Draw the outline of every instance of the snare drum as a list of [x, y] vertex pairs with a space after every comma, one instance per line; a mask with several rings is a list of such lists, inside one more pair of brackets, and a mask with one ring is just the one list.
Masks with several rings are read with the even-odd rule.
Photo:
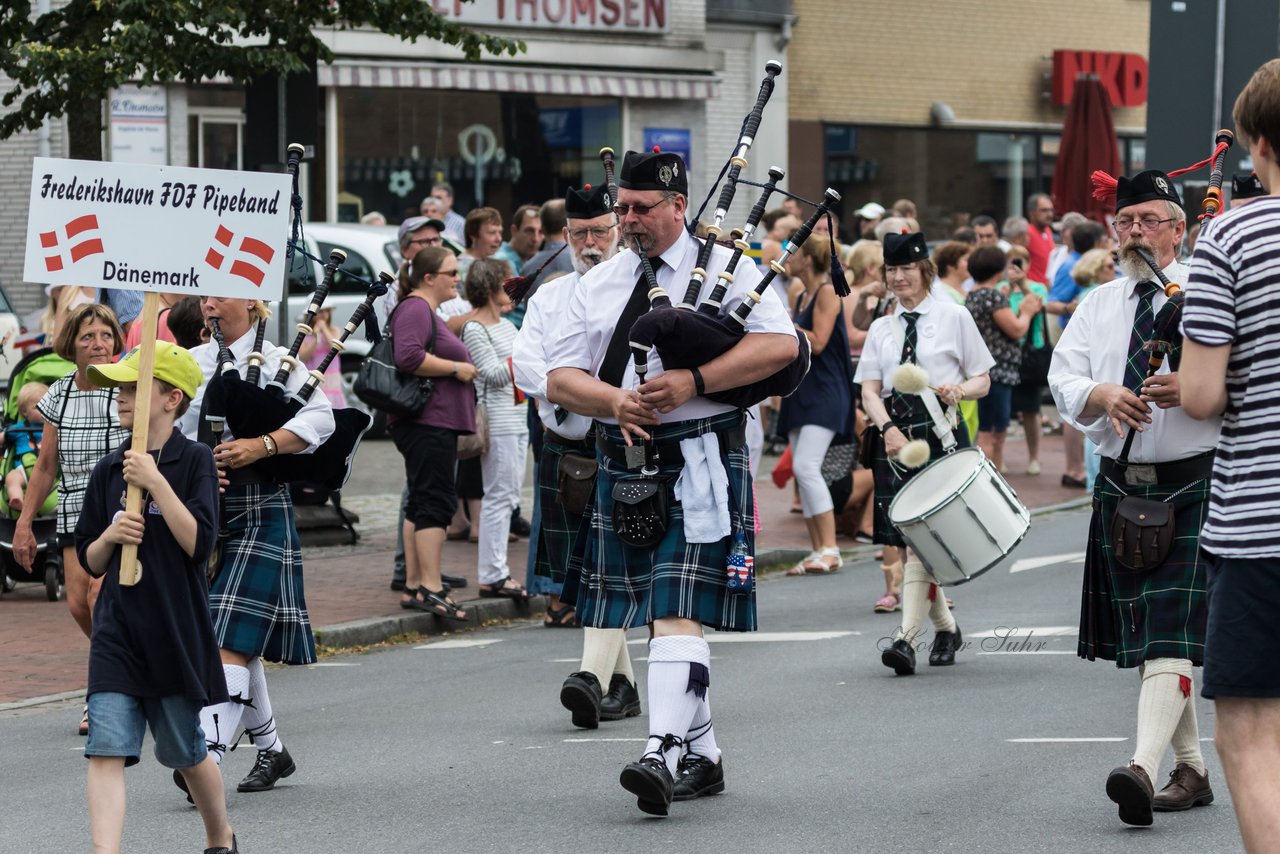
[[989, 569], [1009, 554], [1024, 537], [1030, 525], [1029, 511], [978, 448], [964, 448], [938, 459], [916, 474], [899, 492], [890, 505], [887, 515], [939, 585], [956, 585], [971, 580]]

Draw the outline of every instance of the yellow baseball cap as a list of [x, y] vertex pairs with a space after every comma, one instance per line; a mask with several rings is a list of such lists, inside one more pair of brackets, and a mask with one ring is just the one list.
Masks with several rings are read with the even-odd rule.
[[[203, 372], [190, 352], [174, 343], [161, 341], [156, 343], [153, 377], [168, 383], [183, 391], [188, 398], [193, 398], [204, 378]], [[114, 387], [124, 383], [134, 383], [138, 381], [141, 355], [140, 348], [135, 347], [117, 363], [89, 366], [88, 377], [93, 384], [100, 387]]]

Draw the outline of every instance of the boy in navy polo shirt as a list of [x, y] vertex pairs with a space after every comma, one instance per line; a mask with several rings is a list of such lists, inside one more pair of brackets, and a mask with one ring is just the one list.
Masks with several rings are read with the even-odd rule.
[[[204, 376], [191, 354], [174, 344], [157, 344], [146, 454], [126, 449], [128, 442], [99, 461], [92, 474], [75, 534], [78, 557], [92, 576], [106, 576], [95, 609], [89, 668], [88, 703], [90, 734], [84, 754], [89, 758], [88, 797], [94, 851], [118, 852], [123, 834], [125, 807], [124, 767], [138, 763], [146, 725], [150, 724], [158, 762], [181, 773], [205, 824], [207, 854], [234, 854], [239, 850], [228, 821], [221, 774], [208, 752], [198, 716], [202, 706], [227, 700], [227, 691], [209, 611], [205, 568], [215, 542], [218, 479], [211, 451], [174, 430], [174, 422], [187, 408]], [[99, 387], [119, 386], [118, 410], [123, 427], [133, 428], [140, 354], [136, 349], [117, 364], [92, 366], [88, 378]], [[120, 549], [122, 544], [136, 544], [143, 574], [138, 584], [126, 587], [119, 583]], [[142, 514], [124, 511], [126, 485], [137, 485], [145, 494]]]

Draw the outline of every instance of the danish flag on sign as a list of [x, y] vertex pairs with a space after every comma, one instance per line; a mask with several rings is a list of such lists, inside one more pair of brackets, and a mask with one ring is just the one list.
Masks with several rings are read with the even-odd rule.
[[227, 226], [219, 225], [214, 237], [215, 245], [209, 249], [206, 255], [206, 262], [216, 270], [222, 270], [224, 262], [232, 255], [240, 256], [249, 255], [249, 259], [238, 257], [233, 258], [228, 271], [230, 275], [238, 276], [260, 287], [267, 271], [255, 263], [259, 261], [264, 265], [269, 265], [276, 252], [266, 243], [251, 237], [245, 236], [241, 238], [237, 249], [231, 249], [237, 237]]
[[105, 253], [101, 238], [90, 232], [98, 232], [98, 223], [96, 215], [89, 214], [72, 219], [61, 230], [65, 235], [65, 240], [60, 238], [58, 229], [40, 234], [41, 247], [52, 254], [45, 255], [45, 263], [48, 272], [59, 272], [66, 266], [61, 248], [65, 244], [69, 245], [70, 263], [73, 264], [88, 256]]

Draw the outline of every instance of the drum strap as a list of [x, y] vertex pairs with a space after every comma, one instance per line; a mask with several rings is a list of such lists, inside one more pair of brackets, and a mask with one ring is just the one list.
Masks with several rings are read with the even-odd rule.
[[[950, 452], [956, 448], [957, 443], [951, 426], [934, 391], [926, 386], [919, 395], [929, 414], [933, 424], [932, 428], [941, 443], [944, 452]], [[893, 313], [890, 317], [890, 327], [896, 343], [897, 351], [901, 353], [905, 338], [905, 332], [902, 321], [899, 315]]]

